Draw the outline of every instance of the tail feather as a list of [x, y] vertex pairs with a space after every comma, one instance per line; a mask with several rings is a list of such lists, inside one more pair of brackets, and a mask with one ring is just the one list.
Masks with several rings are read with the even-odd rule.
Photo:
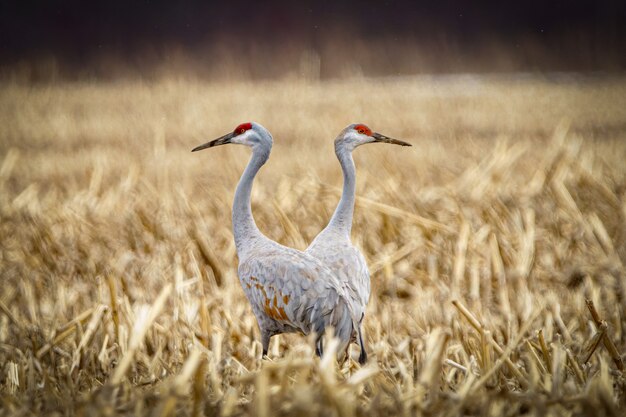
[[346, 359], [345, 356], [353, 334], [355, 330], [359, 328], [358, 323], [353, 316], [352, 311], [346, 301], [342, 298], [340, 298], [331, 318], [331, 324], [335, 330], [335, 337], [338, 337], [340, 343], [337, 351], [339, 360], [342, 361]]

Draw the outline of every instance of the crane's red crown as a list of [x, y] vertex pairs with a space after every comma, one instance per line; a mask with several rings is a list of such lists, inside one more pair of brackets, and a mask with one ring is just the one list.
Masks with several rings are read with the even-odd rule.
[[249, 130], [252, 128], [252, 124], [248, 122], [247, 123], [243, 123], [237, 126], [234, 131], [234, 134], [238, 135], [242, 134], [248, 130]]
[[354, 130], [361, 134], [368, 135], [366, 136], [371, 136], [372, 134], [372, 132], [370, 128], [363, 124], [359, 124], [354, 127]]

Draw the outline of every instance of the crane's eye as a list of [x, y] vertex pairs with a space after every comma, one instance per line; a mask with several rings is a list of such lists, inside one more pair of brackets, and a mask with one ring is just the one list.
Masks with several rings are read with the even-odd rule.
[[246, 130], [244, 128], [240, 128], [237, 133], [239, 134], [243, 134]]
[[361, 129], [358, 129], [358, 133], [363, 134], [365, 134], [365, 130], [363, 128], [359, 128]]

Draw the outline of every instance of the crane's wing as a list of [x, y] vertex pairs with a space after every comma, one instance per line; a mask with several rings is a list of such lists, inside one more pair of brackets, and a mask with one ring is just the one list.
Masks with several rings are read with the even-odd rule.
[[361, 305], [363, 306], [363, 311], [360, 313], [364, 313], [365, 307], [368, 303], [370, 297], [371, 289], [370, 279], [370, 275], [366, 260], [363, 255], [356, 247], [352, 247], [356, 259], [355, 263], [356, 267], [356, 274], [358, 285], [357, 295]]
[[354, 313], [360, 321], [364, 313], [365, 308], [369, 300], [371, 289], [369, 271], [365, 259], [360, 251], [351, 244], [346, 244], [339, 242], [328, 242], [321, 240], [307, 248], [305, 253], [309, 254], [323, 262], [338, 278], [348, 298]]
[[238, 269], [239, 275], [244, 291], [248, 297], [257, 316], [261, 314], [282, 324], [294, 327], [307, 334], [313, 331], [322, 333], [327, 325], [350, 327], [350, 333], [354, 320], [353, 313], [346, 304], [344, 291], [339, 281], [325, 266], [315, 259], [297, 250], [271, 250], [251, 256], [241, 262]]

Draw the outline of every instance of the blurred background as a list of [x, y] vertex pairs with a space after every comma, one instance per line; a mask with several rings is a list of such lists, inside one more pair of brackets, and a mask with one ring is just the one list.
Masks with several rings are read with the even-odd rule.
[[3, 74], [31, 80], [57, 78], [113, 78], [134, 76], [153, 77], [169, 75], [227, 79], [261, 79], [291, 77], [322, 79], [353, 76], [394, 76], [420, 73], [576, 71], [613, 72], [623, 70], [626, 64], [626, 4], [621, 0], [587, 1], [565, 1], [469, 2], [453, 0], [415, 2], [407, 0], [322, 2], [309, 0], [296, 2], [279, 1], [253, 2], [237, 0], [226, 2], [200, 1], [169, 2], [165, 1], [36, 1], [4, 1], [0, 6], [0, 68]]
[[[626, 347], [626, 1], [293, 1], [23, 1], [0, 1], [0, 415], [342, 415], [622, 415], [626, 405], [622, 357]], [[412, 143], [411, 149], [375, 143], [354, 151], [358, 180], [352, 240], [363, 251], [371, 272], [372, 294], [363, 324], [371, 362], [362, 370], [354, 360], [341, 368], [314, 358], [309, 340], [296, 334], [272, 338], [269, 361], [262, 361], [256, 321], [240, 286], [230, 218], [234, 190], [250, 154], [241, 146], [224, 146], [191, 154], [190, 149], [228, 132], [244, 121], [258, 121], [274, 134], [274, 149], [252, 188], [252, 210], [262, 233], [283, 244], [302, 250], [328, 222], [341, 193], [342, 173], [333, 152], [333, 139], [349, 123], [364, 123], [380, 133]]]

